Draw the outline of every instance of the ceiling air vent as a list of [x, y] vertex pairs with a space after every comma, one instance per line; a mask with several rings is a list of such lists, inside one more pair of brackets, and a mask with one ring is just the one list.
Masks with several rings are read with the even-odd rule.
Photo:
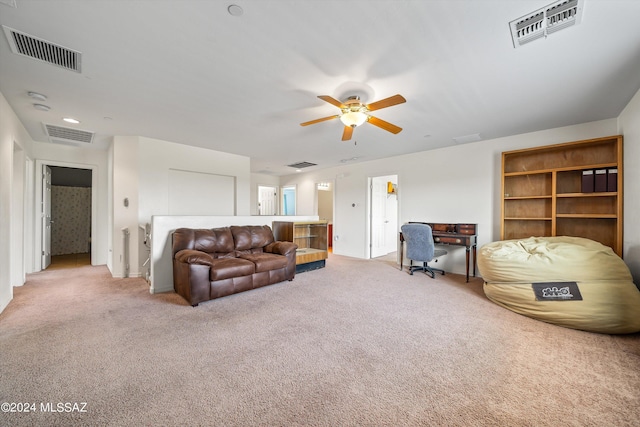
[[317, 164], [304, 161], [302, 162], [295, 163], [293, 164], [289, 164], [288, 166], [293, 168], [300, 169], [312, 166], [316, 166]]
[[4, 31], [12, 51], [12, 52], [61, 67], [65, 69], [81, 73], [81, 53], [70, 49], [7, 27], [3, 26]]
[[583, 0], [559, 0], [547, 6], [525, 15], [509, 23], [514, 47], [518, 47], [540, 38], [545, 37], [558, 31], [578, 24], [581, 22], [583, 7]]
[[81, 130], [43, 123], [47, 135], [51, 142], [74, 143], [92, 143], [94, 135], [94, 133], [89, 131]]

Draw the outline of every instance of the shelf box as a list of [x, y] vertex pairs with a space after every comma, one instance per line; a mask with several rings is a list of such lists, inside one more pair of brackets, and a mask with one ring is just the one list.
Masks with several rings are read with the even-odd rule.
[[581, 189], [583, 193], [589, 193], [594, 192], [594, 171], [590, 169], [591, 170], [583, 170], [582, 173], [582, 185]]
[[594, 192], [607, 192], [607, 169], [596, 169], [594, 172]]
[[610, 192], [617, 192], [618, 169], [616, 168], [611, 168], [607, 170], [607, 191]]

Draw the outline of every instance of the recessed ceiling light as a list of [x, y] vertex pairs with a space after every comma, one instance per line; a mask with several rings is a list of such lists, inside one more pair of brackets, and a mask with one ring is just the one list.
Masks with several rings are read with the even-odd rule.
[[49, 111], [50, 109], [50, 107], [46, 105], [42, 104], [37, 104], [37, 103], [32, 105], [38, 110], [45, 111]]
[[230, 4], [232, 5], [229, 5], [227, 10], [230, 15], [235, 16], [237, 17], [242, 15], [243, 13], [243, 9], [239, 6], [234, 4]]
[[30, 91], [29, 90], [28, 94], [31, 98], [42, 101], [44, 101], [48, 98], [44, 95], [36, 92]]
[[67, 117], [63, 118], [64, 121], [70, 123], [74, 124], [78, 124], [81, 122], [78, 120], [73, 118]]

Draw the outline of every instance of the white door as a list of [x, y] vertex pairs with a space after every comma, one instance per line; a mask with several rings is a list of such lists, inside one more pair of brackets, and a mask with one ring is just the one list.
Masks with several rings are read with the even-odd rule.
[[388, 195], [387, 190], [387, 183], [390, 181], [397, 181], [396, 176], [372, 177], [371, 186], [371, 230], [370, 234], [371, 250], [371, 258], [382, 256], [397, 250], [397, 202], [396, 195]]
[[46, 269], [51, 263], [51, 228], [52, 224], [51, 211], [51, 170], [49, 166], [43, 164], [43, 182], [42, 189], [43, 187], [42, 208], [42, 228], [43, 232], [42, 245], [42, 269]]
[[278, 215], [277, 204], [277, 189], [274, 187], [258, 186], [258, 215]]

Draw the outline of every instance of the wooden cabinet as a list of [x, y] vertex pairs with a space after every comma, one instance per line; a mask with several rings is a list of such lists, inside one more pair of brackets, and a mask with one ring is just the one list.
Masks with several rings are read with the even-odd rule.
[[612, 248], [618, 255], [622, 257], [623, 223], [622, 135], [506, 152], [502, 152], [502, 177], [501, 238], [506, 240], [536, 236], [574, 236], [592, 239]]
[[300, 272], [324, 267], [328, 257], [327, 236], [328, 236], [326, 219], [318, 221], [295, 222], [279, 221], [274, 221], [272, 224], [275, 240], [291, 241], [297, 244], [298, 248], [296, 254], [296, 271]]

